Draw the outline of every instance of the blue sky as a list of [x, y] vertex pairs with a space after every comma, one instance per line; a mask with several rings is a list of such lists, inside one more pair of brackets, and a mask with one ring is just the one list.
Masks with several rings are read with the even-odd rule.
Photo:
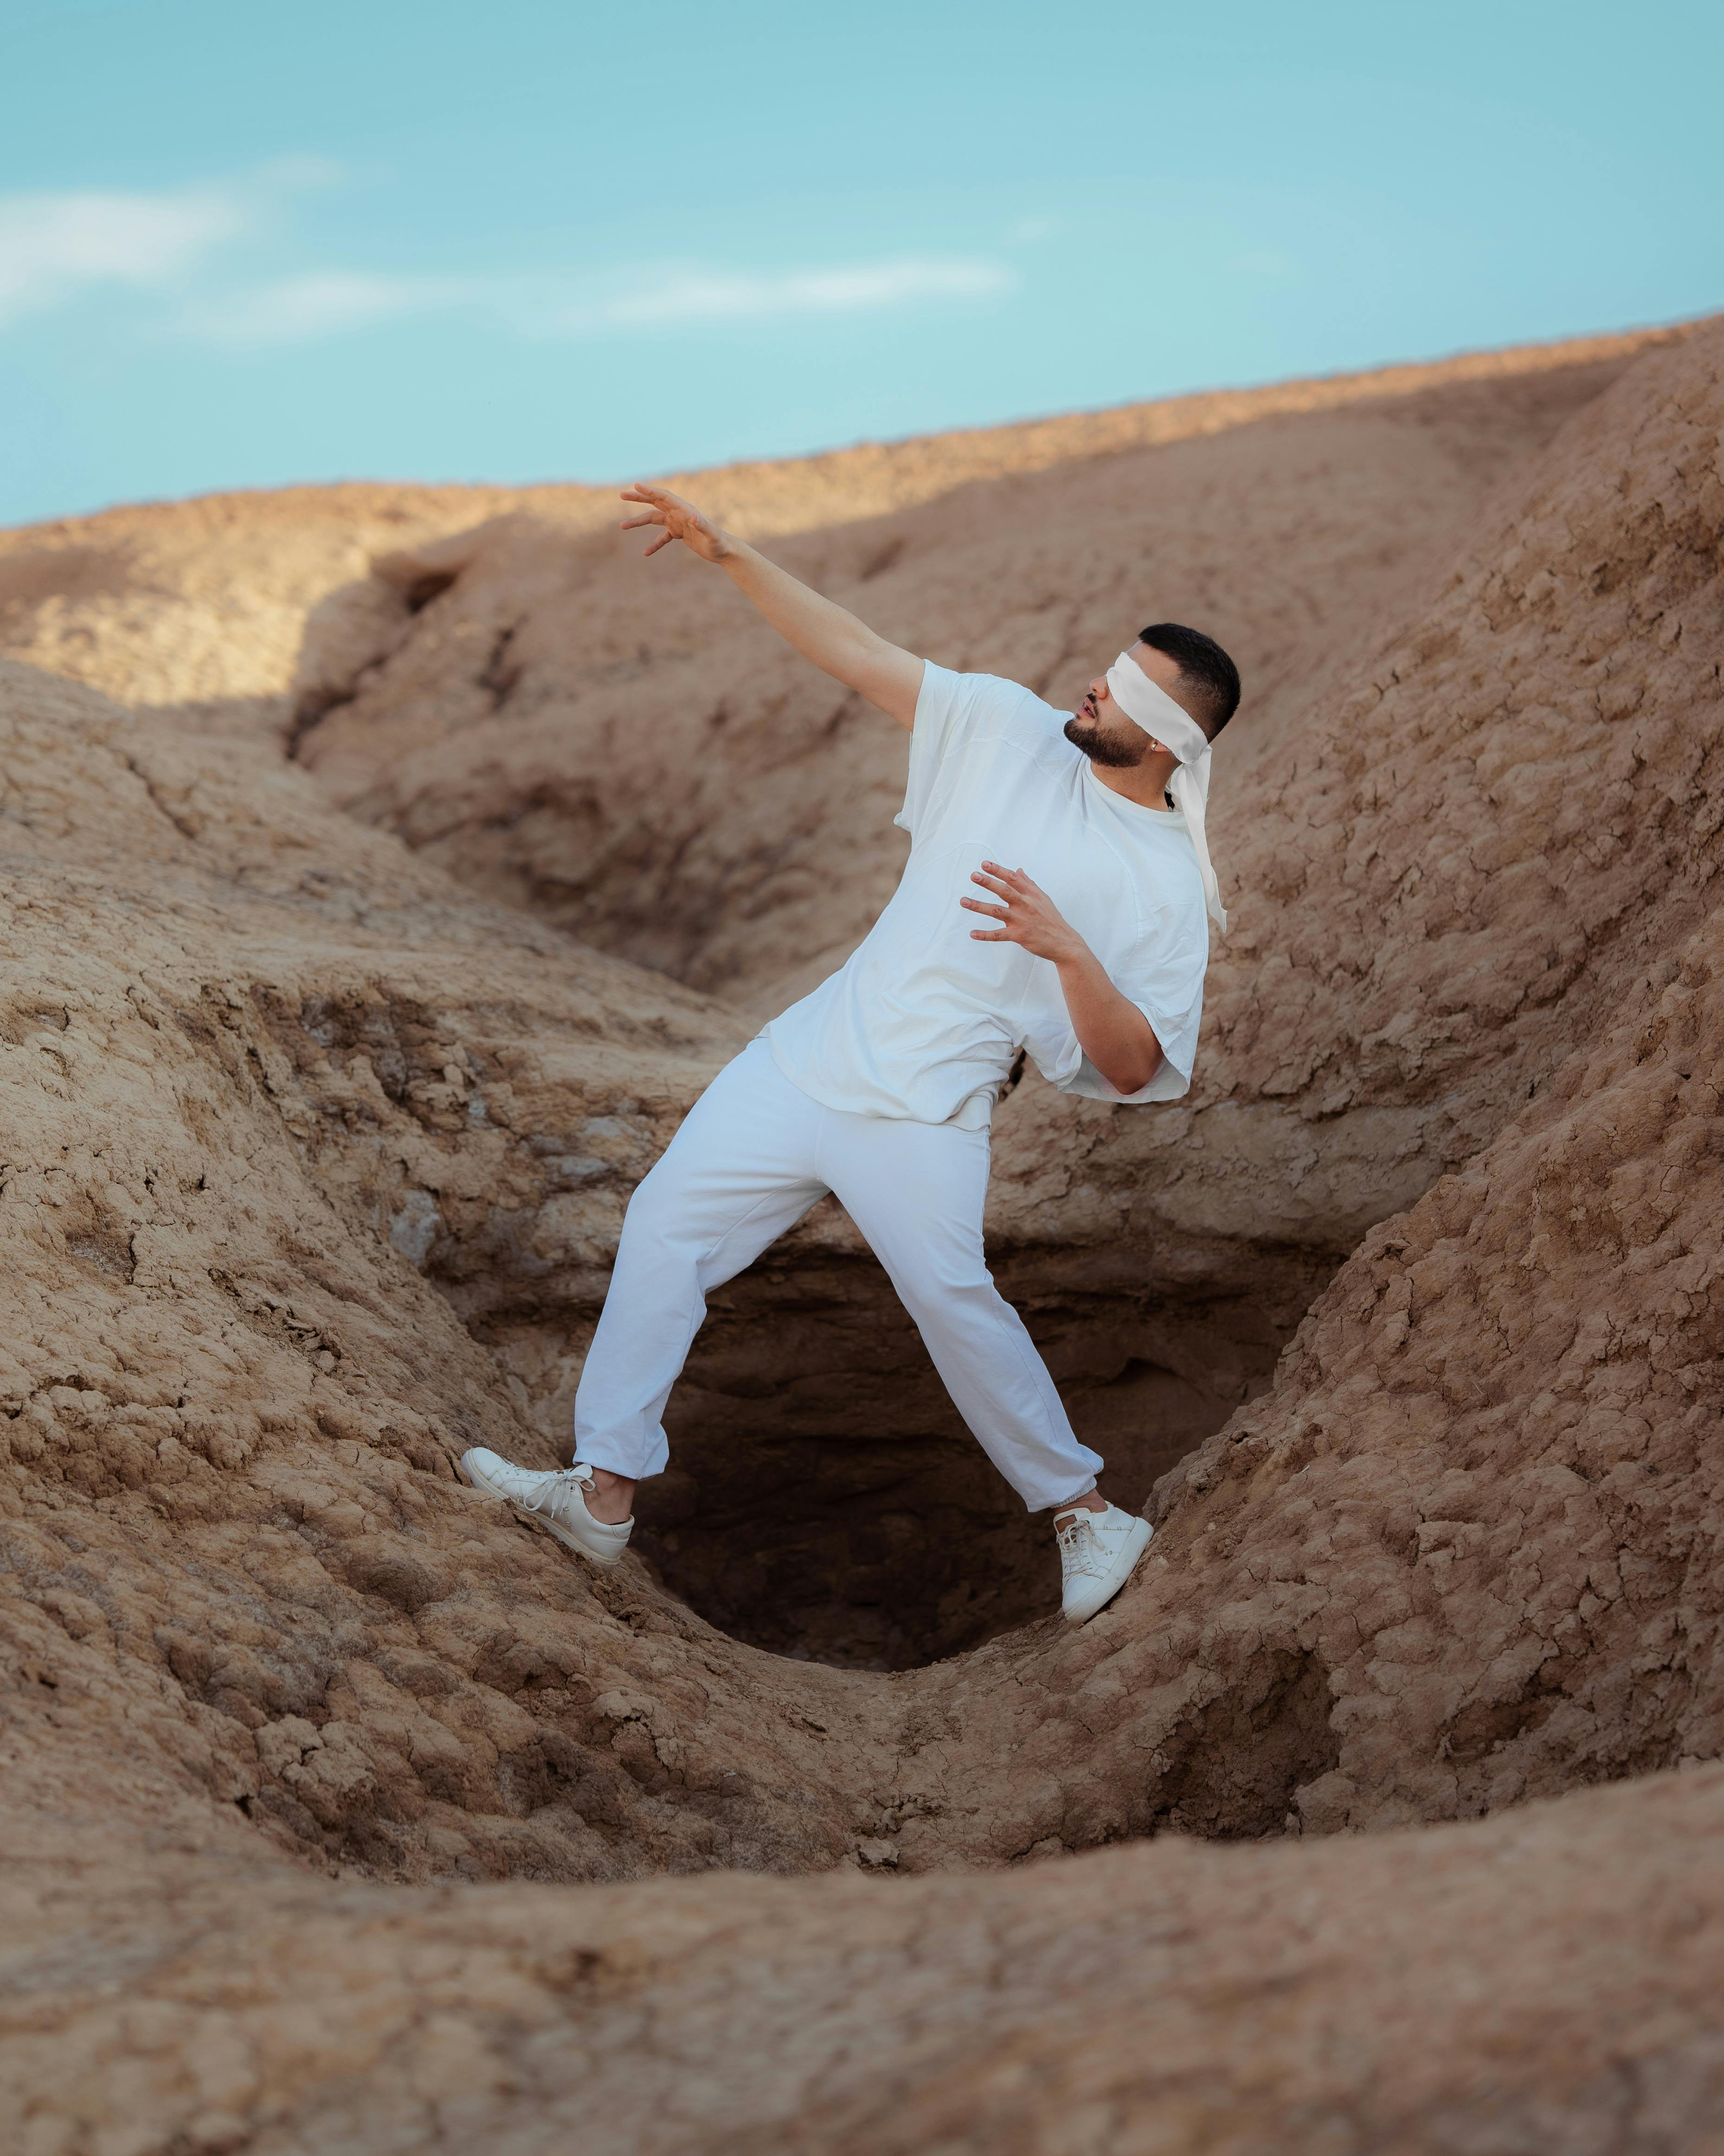
[[593, 480], [1681, 317], [1724, 305], [1724, 161], [1718, 151], [1724, 8], [1670, 0], [1338, 4], [621, 4], [259, 0], [6, 0], [0, 34], [8, 118], [0, 138], [0, 522], [46, 517], [130, 499], [338, 477]]

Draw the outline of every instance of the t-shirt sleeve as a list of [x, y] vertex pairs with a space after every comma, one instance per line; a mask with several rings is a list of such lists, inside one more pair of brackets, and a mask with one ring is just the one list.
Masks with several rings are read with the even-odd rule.
[[926, 661], [913, 725], [905, 802], [893, 822], [914, 835], [931, 796], [941, 766], [952, 751], [972, 732], [982, 716], [1003, 699], [1020, 700], [1025, 693], [1016, 685], [988, 675], [958, 674]]
[[1167, 908], [1151, 916], [1121, 951], [1110, 954], [1109, 978], [1144, 1014], [1162, 1049], [1163, 1059], [1147, 1086], [1130, 1094], [1119, 1093], [1087, 1059], [1062, 1009], [1057, 1038], [1027, 1044], [1042, 1075], [1063, 1091], [1118, 1104], [1139, 1105], [1180, 1098], [1188, 1090], [1201, 1023], [1203, 983], [1208, 955], [1207, 920], [1200, 912], [1194, 922], [1183, 908]]

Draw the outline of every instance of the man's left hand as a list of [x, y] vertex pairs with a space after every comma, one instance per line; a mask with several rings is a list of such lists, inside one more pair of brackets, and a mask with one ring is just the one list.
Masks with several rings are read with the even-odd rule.
[[966, 896], [958, 901], [967, 909], [991, 916], [1002, 925], [994, 929], [977, 928], [969, 932], [975, 940], [1004, 941], [1018, 943], [1034, 955], [1061, 965], [1087, 953], [1087, 946], [1065, 921], [1046, 893], [1022, 870], [1012, 870], [987, 860], [970, 880], [990, 891], [1000, 903], [993, 904]]

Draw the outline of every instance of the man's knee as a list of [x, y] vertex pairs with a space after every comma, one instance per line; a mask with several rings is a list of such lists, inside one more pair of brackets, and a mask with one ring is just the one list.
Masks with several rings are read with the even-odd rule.
[[953, 1324], [990, 1326], [1013, 1319], [1012, 1306], [1002, 1297], [984, 1262], [978, 1255], [972, 1261], [936, 1263], [913, 1262], [898, 1272], [895, 1283], [907, 1310], [920, 1322], [924, 1316], [936, 1322], [943, 1317]]
[[626, 1204], [623, 1229], [623, 1238], [631, 1244], [661, 1243], [669, 1239], [680, 1222], [686, 1228], [688, 1207], [680, 1200], [675, 1174], [661, 1173], [664, 1166], [661, 1159], [637, 1185]]

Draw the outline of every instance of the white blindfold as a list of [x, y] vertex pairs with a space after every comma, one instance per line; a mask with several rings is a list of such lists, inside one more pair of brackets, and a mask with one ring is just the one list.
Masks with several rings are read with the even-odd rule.
[[1145, 673], [1128, 653], [1122, 652], [1106, 676], [1111, 695], [1127, 716], [1168, 749], [1178, 760], [1167, 788], [1187, 823], [1200, 871], [1208, 911], [1224, 933], [1228, 925], [1207, 843], [1205, 820], [1211, 765], [1209, 741], [1198, 723]]

